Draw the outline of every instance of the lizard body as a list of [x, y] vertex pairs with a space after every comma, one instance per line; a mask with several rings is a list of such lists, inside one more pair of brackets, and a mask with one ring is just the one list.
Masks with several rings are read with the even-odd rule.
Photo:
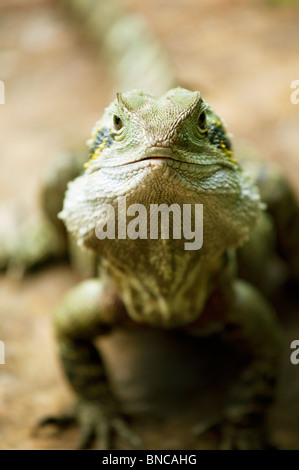
[[[93, 344], [94, 338], [116, 327], [131, 327], [135, 322], [157, 328], [181, 328], [188, 334], [199, 336], [214, 329], [247, 350], [250, 360], [233, 388], [226, 415], [228, 431], [224, 434], [229, 448], [260, 448], [266, 445], [264, 430], [264, 417], [273, 393], [280, 339], [279, 329], [271, 308], [252, 286], [237, 279], [234, 260], [236, 247], [245, 243], [263, 213], [264, 208], [256, 185], [239, 166], [232, 153], [229, 137], [223, 124], [198, 93], [175, 87], [159, 99], [141, 90], [119, 94], [96, 124], [90, 140], [90, 157], [83, 173], [69, 184], [60, 216], [72, 237], [80, 244], [92, 250], [100, 260], [99, 278], [86, 281], [68, 294], [57, 311], [55, 323], [62, 362], [66, 373], [78, 397], [77, 419], [84, 430], [80, 447], [86, 447], [92, 437], [98, 438], [103, 446], [109, 445], [108, 435], [112, 429], [134, 445], [140, 444], [121, 418], [119, 407], [107, 380], [100, 353]], [[151, 204], [177, 205], [182, 210], [186, 204], [203, 204], [203, 243], [200, 250], [184, 250], [184, 239], [163, 238], [151, 239], [148, 224], [145, 238], [132, 239], [126, 237], [98, 239], [96, 232], [97, 224], [104, 220], [108, 225], [118, 212], [113, 209], [107, 220], [106, 203], [116, 210], [121, 197], [126, 197], [127, 205], [141, 204], [149, 214]], [[173, 229], [174, 219], [170, 218], [170, 234]], [[191, 222], [196, 223], [192, 211]]]
[[[176, 88], [157, 100], [143, 92], [135, 91], [120, 95], [106, 111], [104, 117], [97, 125], [91, 145], [92, 155], [85, 173], [70, 184], [61, 216], [66, 222], [67, 228], [79, 242], [92, 249], [105, 260], [102, 270], [109, 274], [124, 301], [129, 314], [136, 320], [160, 327], [178, 326], [195, 320], [204, 307], [207, 298], [213, 287], [213, 279], [218, 271], [222, 270], [224, 253], [231, 248], [242, 244], [246, 239], [260, 212], [261, 205], [257, 189], [241, 171], [226, 148], [219, 148], [211, 137], [216, 121], [220, 127], [220, 122], [198, 93]], [[203, 204], [204, 216], [203, 230], [204, 244], [200, 250], [184, 250], [184, 241], [171, 239], [166, 240], [136, 239], [98, 240], [95, 233], [96, 223], [104, 216], [102, 204], [107, 202], [117, 209], [119, 197], [126, 196], [127, 205], [142, 204], [149, 214], [151, 204], [178, 204], [182, 210], [184, 204]], [[120, 116], [124, 126], [118, 131], [114, 130], [114, 140], [99, 151], [100, 144], [94, 148], [97, 137], [103, 128], [113, 127], [113, 116]], [[203, 113], [205, 121], [200, 127], [199, 121]]]

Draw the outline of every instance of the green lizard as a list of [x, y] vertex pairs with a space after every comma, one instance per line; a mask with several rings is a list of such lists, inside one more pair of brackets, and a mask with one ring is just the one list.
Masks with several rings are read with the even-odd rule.
[[[114, 325], [136, 328], [139, 322], [165, 328], [179, 328], [195, 336], [217, 331], [221, 336], [246, 349], [251, 359], [240, 380], [232, 389], [231, 399], [224, 419], [222, 448], [266, 447], [263, 422], [267, 406], [264, 401], [270, 402], [273, 394], [279, 338], [279, 329], [270, 307], [253, 286], [267, 294], [287, 277], [299, 278], [299, 259], [298, 238], [299, 216], [298, 205], [288, 184], [274, 167], [242, 156], [232, 156], [229, 138], [221, 121], [198, 95], [178, 89], [160, 101], [138, 97], [138, 93], [125, 94], [109, 108], [94, 130], [90, 145], [93, 151], [85, 173], [70, 186], [63, 213], [71, 233], [72, 256], [88, 278], [94, 271], [94, 256], [101, 259], [100, 278], [86, 281], [70, 292], [57, 310], [56, 325], [62, 359], [66, 372], [78, 395], [78, 406], [75, 416], [82, 430], [81, 447], [86, 447], [93, 436], [102, 447], [109, 446], [109, 429], [113, 428], [133, 445], [140, 445], [139, 439], [130, 432], [122, 419], [116, 400], [110, 392], [99, 353], [93, 346], [93, 338], [112, 329]], [[110, 67], [114, 87], [125, 89], [138, 86], [160, 94], [178, 82], [166, 56], [146, 26], [130, 15], [124, 15], [116, 1], [103, 6], [101, 2], [65, 2], [66, 5], [78, 16], [86, 31], [102, 49]], [[142, 203], [147, 207], [151, 202], [204, 204], [204, 242], [201, 250], [189, 252], [183, 249], [184, 240], [122, 240], [116, 249], [118, 240], [97, 240], [93, 229], [99, 220], [96, 203], [104, 200], [116, 205], [117, 196], [125, 193], [129, 186], [132, 194], [127, 201]], [[59, 156], [58, 165], [46, 173], [42, 194], [42, 202], [46, 218], [41, 224], [25, 226], [15, 239], [10, 239], [1, 247], [0, 267], [8, 266], [19, 275], [32, 266], [64, 254], [68, 250], [64, 225], [56, 217], [61, 208], [67, 182], [80, 174], [87, 155], [83, 153], [72, 158]], [[164, 147], [165, 155], [148, 155], [148, 160], [130, 163], [133, 155], [135, 160], [142, 159], [146, 148], [145, 139], [156, 129], [159, 135], [175, 122], [180, 109], [183, 113], [177, 125], [171, 152]], [[76, 238], [93, 249], [83, 252], [74, 248]], [[89, 187], [90, 204], [84, 198], [84, 180]], [[127, 105], [133, 106], [135, 119], [127, 118]], [[134, 105], [148, 99], [148, 104], [137, 111]], [[259, 203], [259, 193], [267, 205], [267, 214]], [[183, 115], [194, 98], [193, 112]], [[108, 178], [97, 187], [99, 174]], [[114, 169], [96, 167], [113, 162]], [[70, 419], [65, 417], [52, 421], [63, 424]], [[128, 172], [133, 166], [140, 168], [134, 175]], [[244, 166], [254, 183], [242, 173]], [[120, 124], [114, 115], [121, 119], [122, 129], [114, 129]], [[134, 140], [132, 136], [141, 132], [141, 138]], [[127, 137], [118, 142], [118, 133]], [[127, 165], [118, 164], [127, 157]], [[115, 41], [115, 37], [122, 37], [122, 41]], [[227, 182], [225, 192], [220, 193]]]
[[[267, 302], [253, 286], [238, 278], [236, 268], [236, 248], [244, 244], [255, 230], [264, 234], [262, 220], [267, 218], [257, 185], [243, 170], [233, 155], [229, 136], [221, 120], [211, 109], [199, 93], [176, 87], [158, 99], [144, 91], [136, 90], [119, 94], [96, 124], [90, 142], [90, 158], [83, 173], [69, 184], [60, 216], [72, 237], [80, 244], [92, 250], [100, 260], [99, 277], [85, 281], [69, 293], [57, 310], [55, 322], [61, 360], [66, 374], [79, 400], [75, 416], [82, 432], [79, 448], [86, 448], [93, 437], [104, 448], [111, 446], [110, 431], [114, 431], [134, 446], [140, 446], [140, 440], [130, 430], [121, 415], [119, 405], [110, 388], [99, 351], [92, 343], [97, 336], [109, 333], [114, 327], [135, 328], [139, 324], [157, 328], [178, 328], [191, 335], [199, 337], [207, 333], [216, 332], [246, 353], [249, 362], [231, 389], [231, 393], [223, 421], [223, 447], [237, 449], [265, 448], [267, 444], [264, 422], [268, 406], [273, 396], [279, 355], [280, 331], [275, 316]], [[203, 204], [203, 244], [201, 250], [185, 250], [183, 239], [112, 239], [99, 240], [96, 235], [96, 227], [106, 214], [103, 204], [107, 203], [116, 208], [120, 196], [126, 196], [127, 205], [142, 204], [148, 211], [151, 204], [177, 204], [182, 208], [184, 204]], [[66, 422], [64, 417], [45, 421], [59, 424]], [[278, 188], [279, 180], [273, 182]]]

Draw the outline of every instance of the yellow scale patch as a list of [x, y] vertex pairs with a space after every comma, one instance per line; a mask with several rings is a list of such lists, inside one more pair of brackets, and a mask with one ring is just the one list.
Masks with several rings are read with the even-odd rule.
[[[231, 162], [235, 163], [233, 164], [238, 164], [238, 161], [233, 157], [233, 153], [227, 146], [224, 140], [220, 139], [219, 138], [219, 143], [222, 150], [224, 151], [226, 156], [230, 158]], [[223, 127], [221, 123], [217, 122], [213, 122], [212, 125], [222, 130], [223, 130]]]
[[[105, 136], [102, 141], [93, 153], [91, 157], [89, 159], [84, 165], [84, 169], [88, 169], [90, 166], [93, 160], [97, 159], [100, 155], [104, 147], [108, 146], [107, 145], [108, 140], [112, 138], [110, 137], [115, 134], [114, 133], [112, 129], [110, 129], [110, 135]], [[97, 131], [96, 135], [100, 132], [102, 128], [99, 128]]]

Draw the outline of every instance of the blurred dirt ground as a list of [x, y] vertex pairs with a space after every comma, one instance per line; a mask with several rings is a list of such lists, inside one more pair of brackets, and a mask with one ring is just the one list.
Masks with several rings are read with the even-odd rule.
[[[255, 147], [265, 158], [280, 163], [299, 196], [299, 107], [290, 102], [290, 83], [299, 77], [299, 5], [258, 1], [188, 0], [146, 0], [142, 3], [135, 0], [122, 0], [123, 6], [146, 17], [172, 59], [181, 83], [188, 87], [201, 90], [204, 96], [224, 119], [237, 140]], [[59, 6], [58, 2], [42, 0], [4, 1], [0, 5], [0, 79], [5, 82], [6, 104], [0, 107], [0, 160], [1, 232], [6, 230], [6, 215], [23, 206], [37, 212], [39, 184], [44, 168], [59, 151], [81, 145], [88, 137], [93, 124], [109, 101], [111, 90], [104, 63], [82, 33]], [[222, 357], [222, 353], [214, 343], [199, 345], [180, 336], [149, 332], [132, 337], [118, 331], [111, 340], [105, 339], [102, 346], [115, 373], [112, 377], [113, 384], [129, 410], [135, 413], [134, 427], [144, 438], [146, 448], [215, 448], [218, 437], [210, 434], [197, 440], [190, 430], [200, 419], [206, 419], [221, 406], [230, 368]], [[0, 275], [0, 340], [5, 341], [6, 365], [0, 365], [0, 449], [66, 449], [74, 447], [77, 435], [73, 429], [58, 437], [48, 432], [33, 437], [31, 430], [40, 417], [61, 411], [71, 403], [72, 396], [59, 368], [51, 323], [52, 310], [69, 288], [77, 282], [76, 276], [66, 265], [54, 265], [29, 275], [19, 282]], [[290, 342], [299, 337], [298, 300], [295, 296], [280, 301], [279, 314], [284, 332], [284, 349], [277, 400], [270, 417], [269, 427], [274, 438], [281, 448], [299, 449], [299, 367], [290, 363]]]

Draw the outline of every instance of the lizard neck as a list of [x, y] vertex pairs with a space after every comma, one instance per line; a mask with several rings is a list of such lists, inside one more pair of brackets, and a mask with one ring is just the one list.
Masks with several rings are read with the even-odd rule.
[[178, 252], [172, 245], [169, 240], [157, 240], [148, 244], [148, 251], [143, 243], [141, 249], [137, 240], [131, 244], [137, 243], [132, 250], [126, 249], [127, 257], [124, 263], [120, 258], [110, 259], [106, 257], [101, 261], [100, 273], [101, 277], [107, 276], [124, 302], [128, 315], [135, 321], [162, 328], [178, 327], [195, 321], [203, 310], [207, 299], [216, 285], [215, 279], [224, 274], [224, 256], [220, 254], [213, 259], [201, 254], [200, 251]]

